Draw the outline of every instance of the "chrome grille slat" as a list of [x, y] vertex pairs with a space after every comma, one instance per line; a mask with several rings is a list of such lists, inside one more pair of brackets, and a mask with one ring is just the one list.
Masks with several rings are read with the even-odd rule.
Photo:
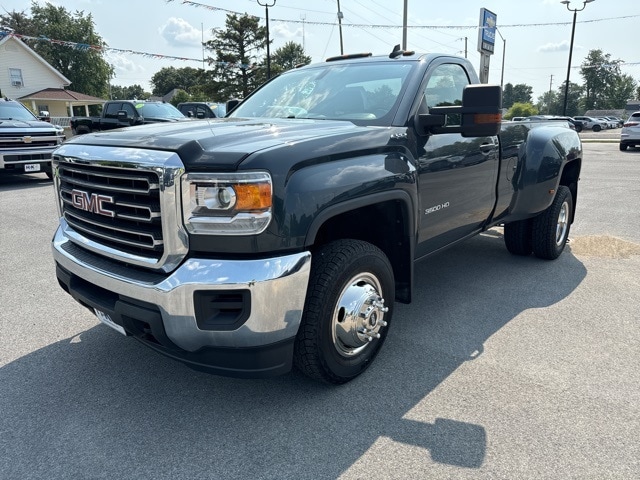
[[[120, 187], [113, 185], [100, 185], [101, 189], [117, 192], [124, 192], [133, 193], [146, 194], [151, 192], [151, 188], [147, 187], [146, 189], [137, 189], [125, 187]], [[85, 180], [69, 178], [65, 181], [70, 184], [82, 187], [86, 187], [93, 188], [97, 183]]]
[[[107, 235], [96, 230], [93, 231], [95, 235], [114, 240], [123, 236], [126, 235], [142, 237], [146, 237], [151, 240], [148, 242], [143, 242], [133, 243], [124, 239], [122, 241], [132, 245], [134, 244], [143, 248], [153, 248], [163, 244], [162, 240], [155, 240], [153, 231], [146, 232], [142, 231], [128, 230], [121, 228], [115, 228], [107, 224], [99, 222], [89, 218], [67, 211], [65, 215], [67, 222], [73, 225], [81, 225], [77, 222], [73, 222], [72, 218], [84, 223], [104, 230], [108, 230], [115, 233], [112, 235]], [[83, 229], [90, 232], [93, 230], [85, 226]]]
[[72, 220], [73, 216], [66, 216], [67, 223], [71, 226], [77, 231], [88, 233], [93, 236], [106, 240], [113, 242], [116, 242], [131, 246], [145, 249], [149, 249], [148, 244], [144, 243], [125, 240], [118, 236], [113, 236], [102, 233], [97, 232], [93, 229], [87, 228], [81, 224]]
[[[123, 179], [131, 181], [131, 180], [143, 182], [148, 182], [150, 178], [143, 176], [136, 176], [121, 174], [117, 174], [113, 173], [111, 174], [100, 172], [91, 172], [91, 175], [97, 177], [101, 177], [113, 179]], [[84, 175], [87, 175], [87, 172], [79, 169], [65, 166], [64, 170], [68, 172], [77, 173]], [[160, 184], [156, 183], [156, 184], [149, 185], [149, 189], [158, 189]]]

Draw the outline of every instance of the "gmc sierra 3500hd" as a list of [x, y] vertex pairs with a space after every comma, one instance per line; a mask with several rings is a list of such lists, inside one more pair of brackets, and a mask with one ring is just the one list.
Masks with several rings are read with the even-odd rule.
[[480, 85], [469, 61], [449, 55], [407, 53], [396, 48], [389, 56], [347, 55], [289, 71], [267, 82], [240, 103], [226, 118], [141, 127], [74, 138], [56, 150], [54, 164], [60, 223], [52, 243], [58, 280], [63, 289], [112, 327], [189, 366], [222, 375], [256, 377], [286, 373], [294, 365], [310, 377], [330, 383], [345, 383], [369, 367], [389, 332], [395, 301], [411, 302], [414, 262], [501, 223], [509, 252], [555, 260], [563, 251], [574, 216], [583, 151], [577, 133], [562, 122], [500, 122], [501, 92], [498, 86]]

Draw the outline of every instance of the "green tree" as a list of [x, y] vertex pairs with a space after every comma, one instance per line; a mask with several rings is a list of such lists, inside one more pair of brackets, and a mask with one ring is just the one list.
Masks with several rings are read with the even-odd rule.
[[114, 100], [147, 99], [152, 95], [148, 92], [145, 92], [142, 86], [135, 84], [131, 86], [124, 86], [112, 85], [110, 88], [110, 98]]
[[534, 115], [536, 115], [538, 112], [537, 108], [531, 103], [519, 102], [515, 102], [509, 109], [505, 115], [505, 119], [511, 119], [514, 117], [524, 117]]
[[[584, 107], [584, 99], [583, 95], [584, 91], [584, 87], [573, 82], [569, 82], [569, 88], [568, 90], [566, 116], [572, 116], [581, 115], [586, 110]], [[559, 105], [553, 114], [558, 115], [563, 115], [566, 80], [558, 88], [558, 95]]]
[[177, 106], [179, 103], [191, 101], [192, 99], [188, 92], [182, 89], [178, 89], [177, 91], [170, 101], [171, 105]]
[[182, 89], [189, 93], [203, 82], [204, 70], [190, 67], [179, 68], [171, 67], [164, 67], [153, 75], [150, 81], [153, 87], [152, 95], [163, 96], [175, 89]]
[[541, 114], [554, 115], [562, 115], [562, 99], [559, 92], [551, 90], [552, 91], [545, 92], [542, 96], [538, 97], [538, 100], [536, 104], [536, 107]]
[[310, 56], [306, 55], [302, 46], [296, 42], [290, 41], [283, 46], [277, 49], [271, 56], [271, 67], [272, 75], [276, 75], [290, 69], [294, 68], [299, 65], [308, 65], [312, 60]]
[[72, 13], [61, 6], [57, 7], [49, 3], [41, 5], [34, 0], [31, 5], [31, 18], [24, 12], [13, 11], [0, 16], [3, 25], [12, 29], [19, 34], [36, 37], [43, 37], [75, 43], [75, 48], [44, 40], [24, 40], [27, 44], [57, 70], [70, 80], [72, 89], [86, 94], [104, 98], [108, 97], [108, 85], [114, 69], [103, 57], [103, 52], [89, 46], [105, 47], [106, 43], [96, 31], [92, 15], [79, 11]]
[[266, 48], [266, 28], [259, 25], [259, 19], [247, 14], [240, 16], [233, 14], [227, 14], [225, 29], [213, 29], [214, 38], [205, 43], [205, 48], [213, 52], [214, 56], [209, 58], [209, 63], [213, 65], [215, 77], [211, 85], [215, 87], [215, 101], [224, 101], [230, 98], [247, 96], [259, 83], [260, 75], [256, 75], [256, 71], [262, 59], [258, 57], [259, 53]]
[[510, 83], [504, 85], [503, 94], [503, 108], [509, 108], [516, 103], [532, 103], [533, 88], [525, 84], [516, 84], [515, 86]]
[[613, 91], [621, 78], [620, 64], [622, 60], [612, 60], [610, 54], [604, 54], [601, 49], [590, 50], [584, 61], [582, 62], [580, 72], [584, 80], [584, 92], [583, 107], [585, 110], [621, 108], [613, 103], [615, 103]]
[[618, 77], [614, 78], [608, 89], [608, 94], [607, 101], [611, 109], [623, 109], [629, 99], [632, 99], [636, 91], [637, 85], [636, 81], [629, 75], [623, 74]]

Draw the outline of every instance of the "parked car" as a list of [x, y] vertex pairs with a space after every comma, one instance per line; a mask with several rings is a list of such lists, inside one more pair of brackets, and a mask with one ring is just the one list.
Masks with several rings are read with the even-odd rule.
[[535, 116], [521, 117], [521, 121], [550, 121], [548, 120], [557, 121], [566, 121], [569, 125], [569, 127], [577, 132], [581, 132], [583, 130], [583, 126], [582, 122], [574, 119], [574, 118], [566, 116], [542, 115], [533, 115]]
[[226, 105], [223, 103], [199, 102], [184, 102], [177, 105], [179, 111], [183, 113], [186, 117], [199, 119], [210, 118], [220, 118], [226, 116]]
[[608, 116], [604, 118], [606, 118], [611, 121], [615, 123], [615, 128], [618, 128], [623, 126], [624, 122], [621, 118], [613, 116]]
[[634, 147], [640, 146], [640, 111], [633, 113], [623, 125], [621, 132], [620, 147], [620, 151], [625, 151], [629, 146]]
[[607, 122], [593, 117], [581, 116], [575, 116], [574, 119], [582, 122], [582, 126], [586, 129], [590, 129], [595, 132], [598, 132], [604, 128], [607, 128]]
[[606, 124], [606, 128], [610, 129], [618, 127], [617, 126], [617, 121], [612, 120], [607, 117], [595, 117], [599, 120], [600, 120]]

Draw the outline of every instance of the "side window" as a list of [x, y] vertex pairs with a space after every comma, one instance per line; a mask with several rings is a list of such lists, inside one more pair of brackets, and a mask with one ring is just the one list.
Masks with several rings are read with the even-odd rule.
[[130, 104], [128, 103], [123, 103], [122, 106], [122, 110], [124, 110], [129, 118], [133, 118], [137, 117], [135, 108]]
[[196, 118], [201, 119], [209, 117], [211, 115], [207, 115], [206, 109], [201, 106], [198, 106], [196, 110]]
[[[462, 105], [462, 98], [464, 87], [470, 83], [467, 75], [463, 67], [457, 64], [444, 64], [435, 68], [431, 74], [424, 91], [424, 103], [427, 107], [448, 106], [457, 106]], [[447, 125], [459, 125], [461, 120], [459, 115], [447, 115]]]
[[121, 108], [122, 104], [118, 102], [114, 102], [107, 104], [106, 109], [104, 113], [104, 118], [113, 118], [113, 119], [117, 118], [117, 113]]
[[15, 87], [20, 87], [24, 86], [24, 82], [22, 74], [22, 70], [19, 68], [9, 68], [9, 73], [10, 77], [11, 85]]

